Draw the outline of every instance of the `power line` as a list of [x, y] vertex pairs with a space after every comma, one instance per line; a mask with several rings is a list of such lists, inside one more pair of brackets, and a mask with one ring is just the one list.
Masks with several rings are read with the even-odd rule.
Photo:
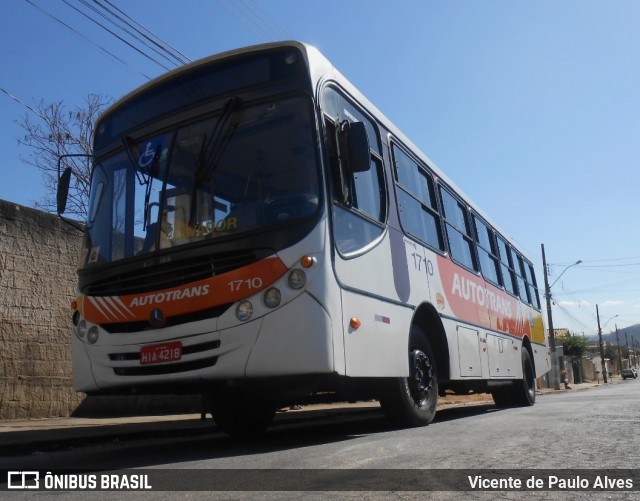
[[554, 301], [555, 306], [559, 309], [561, 313], [563, 313], [565, 317], [576, 324], [581, 326], [585, 330], [595, 330], [593, 326], [589, 326], [571, 314], [567, 309], [562, 306], [556, 301]]
[[269, 14], [269, 12], [262, 8], [256, 0], [250, 0], [258, 10], [262, 13], [263, 17], [268, 18], [272, 26], [276, 26], [279, 31], [284, 35], [284, 38], [293, 39], [293, 37], [279, 21], [275, 18]]
[[[140, 43], [145, 47], [154, 52], [170, 64], [175, 66], [176, 62], [168, 55], [164, 52], [159, 50], [148, 43], [144, 38], [137, 34], [135, 29], [129, 29], [132, 27], [123, 21], [121, 25], [113, 19], [120, 19], [118, 16], [112, 13], [105, 7], [107, 13], [101, 11], [96, 7], [88, 2], [88, 0], [79, 0], [79, 2], [92, 11], [136, 41]], [[94, 0], [94, 3], [99, 6], [103, 6]]]
[[[108, 7], [99, 0], [92, 0], [103, 9], [122, 22], [133, 29], [150, 42], [164, 52], [181, 64], [186, 64], [193, 61], [177, 49], [137, 21], [113, 4], [108, 0], [101, 0], [110, 7]], [[123, 16], [121, 16], [110, 9], [114, 9]], [[129, 21], [133, 23], [132, 25]]]
[[244, 21], [241, 16], [239, 16], [234, 12], [233, 7], [235, 6], [231, 5], [227, 6], [224, 2], [224, 0], [218, 0], [219, 5], [235, 19], [248, 31], [254, 35], [258, 40], [259, 42], [263, 42], [267, 41]]
[[253, 7], [245, 3], [244, 0], [218, 0], [219, 5], [246, 29], [251, 33], [261, 42], [274, 41], [281, 38], [283, 34], [285, 38], [292, 38], [284, 27], [278, 22], [261, 7], [259, 5], [256, 0], [251, 0]]
[[79, 32], [56, 16], [47, 11], [30, 0], [24, 0], [29, 4], [44, 14], [62, 25], [73, 33], [81, 38], [95, 48], [101, 51], [133, 71], [147, 79], [150, 81], [151, 77], [130, 65], [122, 59], [103, 47]]
[[[0, 91], [16, 102], [21, 105], [46, 122], [50, 121], [46, 116], [42, 115], [39, 111], [26, 103], [5, 89], [0, 86]], [[67, 129], [61, 126], [60, 127], [63, 133], [70, 136], [75, 136], [75, 134], [71, 132]]]
[[269, 23], [265, 21], [264, 16], [257, 12], [255, 8], [253, 9], [246, 4], [243, 0], [235, 0], [236, 8], [244, 14], [245, 18], [251, 22], [267, 36], [267, 39], [274, 40], [279, 38], [279, 34], [275, 31]]
[[274, 39], [273, 32], [270, 32], [269, 27], [260, 22], [260, 19], [255, 17], [254, 12], [246, 7], [242, 0], [235, 0], [234, 5], [237, 12], [242, 16], [258, 30], [262, 32], [265, 36], [265, 39], [269, 41]]
[[17, 97], [8, 91], [1, 87], [0, 86], [0, 91], [16, 102], [20, 104], [26, 108], [34, 114], [44, 120], [46, 120], [46, 118], [35, 109], [21, 100]]
[[[581, 268], [589, 268], [612, 267], [616, 267], [633, 266], [640, 265], [640, 256], [633, 257], [626, 257], [610, 258], [595, 260], [583, 260]], [[589, 263], [606, 263], [619, 262], [622, 261], [637, 261], [632, 263], [618, 264], [602, 264], [598, 265]], [[568, 265], [561, 263], [548, 263], [549, 266], [564, 267]]]
[[135, 46], [108, 28], [98, 21], [94, 19], [86, 13], [82, 11], [78, 8], [73, 5], [67, 0], [62, 0], [62, 2], [103, 29], [134, 50], [151, 61], [157, 64], [169, 72], [169, 68], [143, 51], [143, 50]]

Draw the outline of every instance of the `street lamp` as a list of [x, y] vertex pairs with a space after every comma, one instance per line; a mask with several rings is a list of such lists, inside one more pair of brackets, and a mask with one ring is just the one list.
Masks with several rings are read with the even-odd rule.
[[620, 315], [615, 315], [608, 319], [602, 327], [600, 325], [600, 320], [598, 306], [596, 303], [597, 320], [598, 326], [599, 349], [601, 358], [601, 365], [603, 376], [603, 380], [604, 384], [608, 383], [606, 367], [605, 365], [604, 348], [602, 336], [602, 328], [606, 326], [608, 322]]
[[544, 244], [541, 244], [543, 267], [543, 271], [545, 287], [545, 295], [548, 321], [549, 335], [549, 343], [551, 359], [551, 377], [554, 385], [554, 389], [559, 390], [558, 363], [555, 343], [555, 339], [552, 315], [551, 306], [551, 288], [568, 269], [581, 263], [583, 261], [579, 260], [565, 268], [550, 286], [548, 282], [547, 271], [546, 257], [545, 255]]

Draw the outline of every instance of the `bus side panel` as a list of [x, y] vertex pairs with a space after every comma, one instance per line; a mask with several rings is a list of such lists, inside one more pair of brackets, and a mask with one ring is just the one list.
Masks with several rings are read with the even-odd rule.
[[407, 237], [403, 237], [403, 241], [405, 256], [403, 256], [406, 260], [409, 271], [409, 279], [410, 287], [409, 304], [416, 305], [425, 302], [431, 302], [430, 282], [430, 278], [433, 274], [433, 264], [430, 258], [428, 250]]
[[[335, 274], [342, 288], [342, 319], [344, 331], [344, 352], [347, 375], [361, 377], [374, 376], [387, 377], [404, 376], [408, 375], [408, 333], [413, 309], [399, 304], [398, 289], [408, 289], [408, 284], [400, 287], [397, 283], [403, 275], [406, 283], [406, 259], [403, 248], [398, 249], [402, 262], [393, 262], [397, 267], [401, 265], [402, 269], [398, 270], [391, 266], [391, 241], [387, 232], [380, 242], [367, 252], [354, 258], [345, 259], [336, 254], [335, 259]], [[362, 325], [355, 329], [351, 324], [351, 317], [359, 320]]]
[[[413, 310], [361, 294], [342, 290], [343, 316], [345, 338], [346, 375], [356, 377], [408, 377], [408, 330]], [[359, 322], [351, 322], [355, 318]]]
[[492, 378], [506, 377], [510, 378], [517, 377], [522, 377], [521, 361], [520, 342], [514, 339], [494, 334], [487, 334], [487, 347], [489, 371], [489, 376]]

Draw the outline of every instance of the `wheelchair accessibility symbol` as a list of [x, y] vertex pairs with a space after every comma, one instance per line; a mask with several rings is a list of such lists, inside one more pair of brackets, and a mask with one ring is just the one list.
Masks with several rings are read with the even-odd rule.
[[164, 140], [164, 136], [160, 136], [162, 137], [155, 138], [147, 142], [141, 146], [140, 151], [140, 155], [138, 160], [138, 164], [140, 168], [147, 170], [153, 165], [159, 156]]

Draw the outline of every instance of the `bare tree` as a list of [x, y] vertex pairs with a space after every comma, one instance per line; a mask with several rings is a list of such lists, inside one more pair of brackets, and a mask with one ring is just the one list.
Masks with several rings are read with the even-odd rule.
[[63, 102], [46, 103], [42, 99], [35, 108], [38, 119], [26, 114], [18, 124], [24, 131], [24, 135], [18, 139], [18, 143], [31, 149], [28, 155], [20, 157], [21, 161], [35, 167], [41, 171], [46, 192], [42, 199], [36, 202], [36, 207], [49, 212], [56, 212], [56, 197], [58, 178], [58, 159], [63, 155], [88, 155], [62, 158], [61, 170], [71, 166], [73, 173], [66, 213], [86, 219], [92, 161], [89, 156], [92, 152], [92, 141], [95, 122], [99, 115], [112, 100], [100, 94], [89, 94], [85, 100], [85, 106], [66, 111]]

